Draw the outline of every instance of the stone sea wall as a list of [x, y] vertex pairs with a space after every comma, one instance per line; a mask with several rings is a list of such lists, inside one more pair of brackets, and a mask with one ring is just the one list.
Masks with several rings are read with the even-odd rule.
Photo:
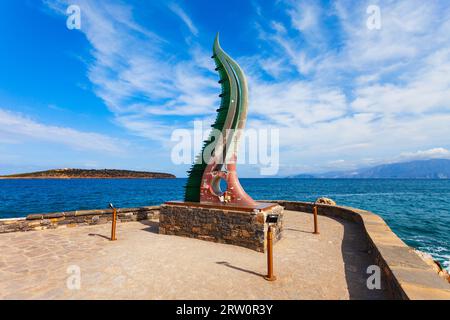
[[[419, 300], [428, 299], [445, 299], [450, 300], [450, 285], [437, 275], [438, 271], [432, 263], [428, 263], [394, 234], [381, 217], [368, 211], [347, 207], [322, 204], [317, 204], [319, 215], [344, 219], [359, 224], [365, 231], [373, 257], [374, 263], [380, 267], [391, 294], [394, 298]], [[267, 213], [239, 212], [209, 209], [205, 209], [188, 211], [174, 208], [167, 208], [163, 205], [148, 207], [118, 209], [118, 222], [160, 219], [160, 233], [167, 234], [174, 234], [212, 241], [239, 245], [263, 252], [265, 248], [267, 224], [264, 223]], [[0, 219], [0, 233], [40, 230], [100, 224], [110, 222], [112, 218], [112, 210], [90, 210], [28, 215], [26, 218]], [[278, 203], [276, 211], [282, 212], [283, 207], [288, 210], [312, 213], [314, 203], [277, 200], [268, 200], [263, 202]], [[280, 222], [276, 229], [275, 241], [281, 238], [282, 227], [282, 213]], [[165, 214], [160, 214], [161, 209]]]
[[[414, 249], [405, 244], [389, 227], [381, 217], [371, 212], [349, 207], [338, 206], [321, 204], [317, 204], [319, 216], [321, 215], [343, 219], [357, 223], [365, 230], [375, 264], [381, 268], [382, 274], [385, 278], [389, 291], [393, 298], [408, 300], [432, 300], [439, 299], [450, 300], [450, 286], [447, 280], [441, 279], [435, 269], [427, 263], [416, 253]], [[307, 212], [312, 214], [314, 203], [277, 200], [268, 200], [263, 202], [278, 203], [287, 210]]]
[[[85, 225], [93, 225], [106, 223], [112, 221], [112, 209], [105, 210], [89, 210], [62, 212], [43, 214], [35, 214], [29, 215], [25, 218], [5, 219], [0, 219], [0, 233], [4, 233], [22, 231], [29, 231], [49, 229], [54, 229], [62, 227], [73, 227]], [[125, 208], [117, 209], [117, 222], [123, 222], [144, 220], [159, 219], [159, 206], [149, 206], [151, 207], [129, 208]]]
[[237, 245], [261, 252], [265, 252], [266, 246], [266, 237], [267, 225], [265, 221], [267, 214], [279, 214], [278, 224], [274, 228], [274, 243], [282, 237], [283, 219], [283, 208], [280, 206], [276, 206], [270, 210], [259, 213], [199, 207], [164, 204], [165, 205], [161, 205], [159, 231], [160, 234], [173, 235], [189, 237], [209, 241]]

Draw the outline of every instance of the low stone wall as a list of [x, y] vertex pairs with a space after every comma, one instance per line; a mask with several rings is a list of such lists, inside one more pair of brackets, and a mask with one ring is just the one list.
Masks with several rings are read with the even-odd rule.
[[283, 208], [279, 205], [267, 211], [249, 212], [200, 207], [195, 207], [182, 205], [162, 204], [160, 211], [160, 215], [159, 234], [183, 236], [203, 240], [242, 246], [260, 252], [265, 252], [266, 246], [266, 237], [267, 225], [265, 222], [267, 214], [279, 214], [278, 224], [274, 228], [274, 243], [282, 237], [283, 221]]
[[[61, 227], [74, 227], [84, 225], [93, 225], [106, 223], [112, 221], [112, 212], [111, 208], [106, 210], [92, 210], [76, 211], [41, 214], [35, 214], [29, 215], [25, 218], [5, 219], [0, 219], [0, 233], [4, 233], [22, 231], [28, 231], [50, 229], [55, 229]], [[123, 222], [155, 219], [159, 219], [159, 206], [149, 206], [151, 207], [129, 208], [125, 208], [117, 209], [117, 222]]]
[[[389, 227], [382, 218], [371, 212], [363, 210], [347, 207], [318, 204], [318, 214], [352, 221], [361, 225], [364, 229], [373, 255], [374, 261], [381, 269], [385, 278], [388, 289], [392, 296], [397, 299], [414, 300], [423, 300], [450, 299], [450, 285], [443, 279], [439, 277], [433, 268], [429, 265], [415, 253], [414, 249], [406, 245]], [[313, 203], [276, 200], [268, 200], [263, 202], [278, 203], [287, 210], [307, 212], [311, 214], [314, 206]]]

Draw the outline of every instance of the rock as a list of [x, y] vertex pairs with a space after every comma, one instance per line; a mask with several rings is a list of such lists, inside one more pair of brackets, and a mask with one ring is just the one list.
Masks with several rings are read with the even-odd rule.
[[447, 271], [443, 269], [444, 270], [441, 270], [438, 274], [440, 277], [446, 280], [450, 283], [450, 275]]
[[437, 270], [437, 272], [441, 269], [435, 264], [434, 260], [430, 254], [423, 252], [419, 250], [414, 250], [415, 253], [427, 264]]
[[443, 268], [439, 262], [433, 259], [431, 255], [418, 250], [414, 250], [415, 252], [427, 265], [431, 266], [434, 271], [442, 278], [446, 280], [450, 283], [450, 274], [444, 269]]
[[241, 236], [245, 238], [249, 238], [250, 237], [250, 233], [246, 230], [241, 230]]
[[336, 202], [331, 199], [323, 197], [316, 199], [316, 203], [320, 204], [333, 205], [333, 206], [336, 205]]
[[41, 220], [43, 219], [43, 215], [41, 214], [31, 214], [27, 216], [26, 219], [29, 220]]
[[423, 252], [419, 250], [414, 250], [417, 255], [428, 265], [432, 267], [435, 272], [437, 273], [441, 270], [439, 266], [434, 262], [434, 260], [430, 254]]

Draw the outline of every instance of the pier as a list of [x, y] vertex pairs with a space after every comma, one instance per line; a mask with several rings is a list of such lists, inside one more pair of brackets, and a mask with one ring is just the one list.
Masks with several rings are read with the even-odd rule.
[[[263, 253], [237, 246], [183, 237], [159, 234], [158, 214], [148, 215], [149, 219], [133, 219], [122, 210], [117, 227], [117, 241], [109, 241], [111, 226], [109, 222], [99, 223], [103, 217], [95, 219], [95, 223], [85, 226], [66, 224], [50, 229], [25, 232], [0, 233], [0, 299], [338, 299], [367, 299], [416, 298], [445, 299], [450, 297], [450, 286], [413, 256], [409, 256], [400, 239], [395, 236], [378, 216], [371, 213], [324, 205], [319, 208], [319, 218], [320, 234], [313, 234], [313, 217], [309, 203], [278, 202], [285, 207], [284, 216], [285, 222], [283, 238], [274, 246], [274, 270], [277, 280], [271, 283], [264, 279], [266, 268], [266, 258]], [[368, 269], [372, 265], [380, 265], [382, 272], [381, 290], [370, 290], [367, 285]], [[74, 276], [79, 278], [78, 288], [71, 285]], [[85, 222], [92, 218], [86, 212], [81, 212]], [[379, 231], [379, 235], [372, 234], [372, 226]], [[348, 214], [340, 216], [344, 210], [349, 210]], [[393, 274], [387, 277], [386, 269]], [[107, 210], [102, 215], [111, 215]], [[38, 221], [46, 220], [44, 215]], [[381, 253], [384, 261], [379, 261]]]

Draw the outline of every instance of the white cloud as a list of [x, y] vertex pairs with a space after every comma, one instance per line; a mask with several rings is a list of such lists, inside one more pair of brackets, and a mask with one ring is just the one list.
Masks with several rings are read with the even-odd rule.
[[124, 152], [124, 143], [117, 139], [104, 135], [96, 133], [79, 131], [71, 128], [54, 126], [43, 124], [33, 120], [21, 114], [12, 112], [4, 109], [0, 109], [0, 143], [19, 143], [24, 140], [29, 141], [37, 141], [50, 142], [65, 145], [77, 150], [84, 150], [93, 151], [101, 153], [103, 152], [119, 154]]
[[[333, 8], [318, 8], [310, 1], [286, 1], [286, 14], [291, 20], [293, 28], [300, 32], [298, 37], [274, 27], [274, 21], [259, 24], [260, 39], [272, 48], [269, 54], [264, 53], [255, 59], [263, 63], [277, 61], [284, 65], [294, 66], [299, 75], [292, 75], [292, 69], [275, 69], [275, 73], [270, 73], [271, 67], [261, 69], [278, 78], [273, 81], [264, 81], [258, 70], [253, 68], [249, 82], [251, 91], [251, 114], [258, 114], [258, 121], [250, 121], [251, 126], [277, 125], [281, 128], [282, 162], [284, 166], [302, 163], [309, 164], [311, 169], [328, 168], [337, 158], [352, 167], [369, 164], [393, 160], [400, 153], [410, 153], [416, 150], [434, 150], [435, 144], [449, 148], [450, 125], [450, 44], [448, 37], [450, 14], [450, 5], [442, 2], [400, 1], [378, 1], [382, 14], [382, 29], [378, 31], [368, 30], [366, 26], [366, 3], [342, 1], [337, 1]], [[325, 26], [324, 19], [335, 18], [334, 24], [342, 29], [331, 29]], [[435, 156], [428, 151], [421, 156]], [[327, 32], [333, 32], [333, 37], [327, 37]], [[319, 47], [310, 41], [320, 41]]]
[[303, 33], [307, 33], [312, 31], [316, 32], [319, 25], [319, 17], [320, 11], [318, 5], [313, 1], [296, 1], [292, 3], [292, 8], [287, 11], [291, 19], [291, 22], [295, 29]]
[[431, 148], [433, 149], [425, 150], [420, 150], [416, 152], [408, 152], [402, 153], [399, 157], [400, 159], [405, 160], [410, 160], [431, 159], [446, 159], [450, 158], [450, 152], [448, 149], [442, 148]]
[[[299, 167], [298, 163], [313, 169], [327, 168], [338, 159], [354, 166], [392, 159], [400, 153], [413, 153], [419, 150], [432, 150], [438, 145], [448, 149], [450, 132], [450, 43], [447, 38], [450, 27], [450, 4], [436, 1], [426, 2], [416, 0], [392, 1], [377, 1], [382, 11], [382, 30], [368, 30], [366, 26], [366, 2], [334, 1], [332, 7], [322, 8], [314, 1], [286, 1], [278, 2], [280, 6], [284, 5], [286, 22], [274, 21], [260, 9], [257, 24], [262, 49], [253, 56], [235, 57], [248, 75], [250, 91], [249, 127], [276, 127], [281, 129], [282, 166], [286, 168]], [[194, 117], [210, 118], [218, 101], [218, 89], [209, 50], [193, 44], [184, 60], [165, 51], [167, 42], [134, 21], [129, 5], [114, 5], [104, 2], [81, 1], [80, 6], [84, 15], [83, 30], [93, 48], [94, 62], [89, 66], [88, 75], [95, 87], [96, 93], [114, 114], [116, 122], [136, 135], [166, 143], [172, 129], [187, 126]], [[170, 9], [181, 18], [195, 36], [199, 30], [179, 6], [172, 4]], [[174, 116], [186, 116], [186, 122], [174, 121]], [[325, 22], [333, 20], [332, 27]]]
[[352, 106], [356, 111], [365, 112], [398, 113], [416, 113], [420, 114], [429, 111], [450, 111], [450, 48], [446, 48], [432, 54], [422, 61], [420, 65], [403, 79], [401, 84], [389, 83], [378, 83], [371, 85], [358, 87], [356, 92], [357, 98], [353, 101]]
[[[213, 62], [198, 64], [200, 48], [195, 46], [187, 53], [191, 56], [186, 60], [180, 60], [176, 53], [172, 54], [165, 47], [169, 45], [166, 40], [138, 24], [134, 19], [131, 6], [104, 1], [93, 2], [84, 0], [78, 2], [82, 12], [83, 25], [81, 30], [86, 36], [92, 47], [93, 62], [88, 67], [88, 77], [93, 84], [96, 95], [100, 97], [114, 115], [114, 121], [136, 135], [163, 143], [168, 140], [173, 129], [187, 125], [187, 121], [177, 122], [167, 118], [157, 119], [166, 116], [183, 116], [188, 117], [192, 115], [214, 113], [213, 107], [220, 89], [213, 71]], [[185, 22], [194, 34], [198, 32], [190, 19], [178, 5], [173, 4], [169, 7]], [[59, 12], [56, 8], [66, 6], [71, 1], [65, 0], [52, 1], [50, 7]], [[203, 55], [203, 61], [209, 57], [210, 53]]]
[[317, 122], [328, 121], [344, 116], [347, 108], [346, 97], [340, 90], [331, 88], [321, 87], [316, 87], [312, 84], [302, 81], [291, 81], [281, 82], [276, 84], [264, 82], [258, 79], [250, 78], [250, 90], [251, 97], [250, 106], [252, 114], [257, 115], [264, 118], [278, 126], [298, 127], [298, 128], [310, 125]]
[[417, 0], [389, 1], [378, 1], [378, 5], [381, 9], [382, 23], [380, 30], [369, 30], [366, 26], [366, 21], [369, 16], [366, 14], [367, 2], [351, 2], [342, 0], [335, 2], [335, 13], [341, 27], [344, 42], [342, 50], [337, 54], [330, 56], [325, 67], [335, 67], [341, 69], [352, 67], [355, 71], [368, 72], [373, 72], [381, 67], [385, 67], [403, 61], [407, 67], [414, 67], [415, 63], [440, 48], [448, 46], [448, 33], [449, 19], [448, 3], [436, 1], [425, 2]]
[[195, 26], [191, 19], [182, 8], [178, 5], [174, 3], [171, 3], [169, 6], [170, 9], [184, 22], [189, 29], [191, 33], [195, 35], [196, 36], [198, 36], [198, 30]]

